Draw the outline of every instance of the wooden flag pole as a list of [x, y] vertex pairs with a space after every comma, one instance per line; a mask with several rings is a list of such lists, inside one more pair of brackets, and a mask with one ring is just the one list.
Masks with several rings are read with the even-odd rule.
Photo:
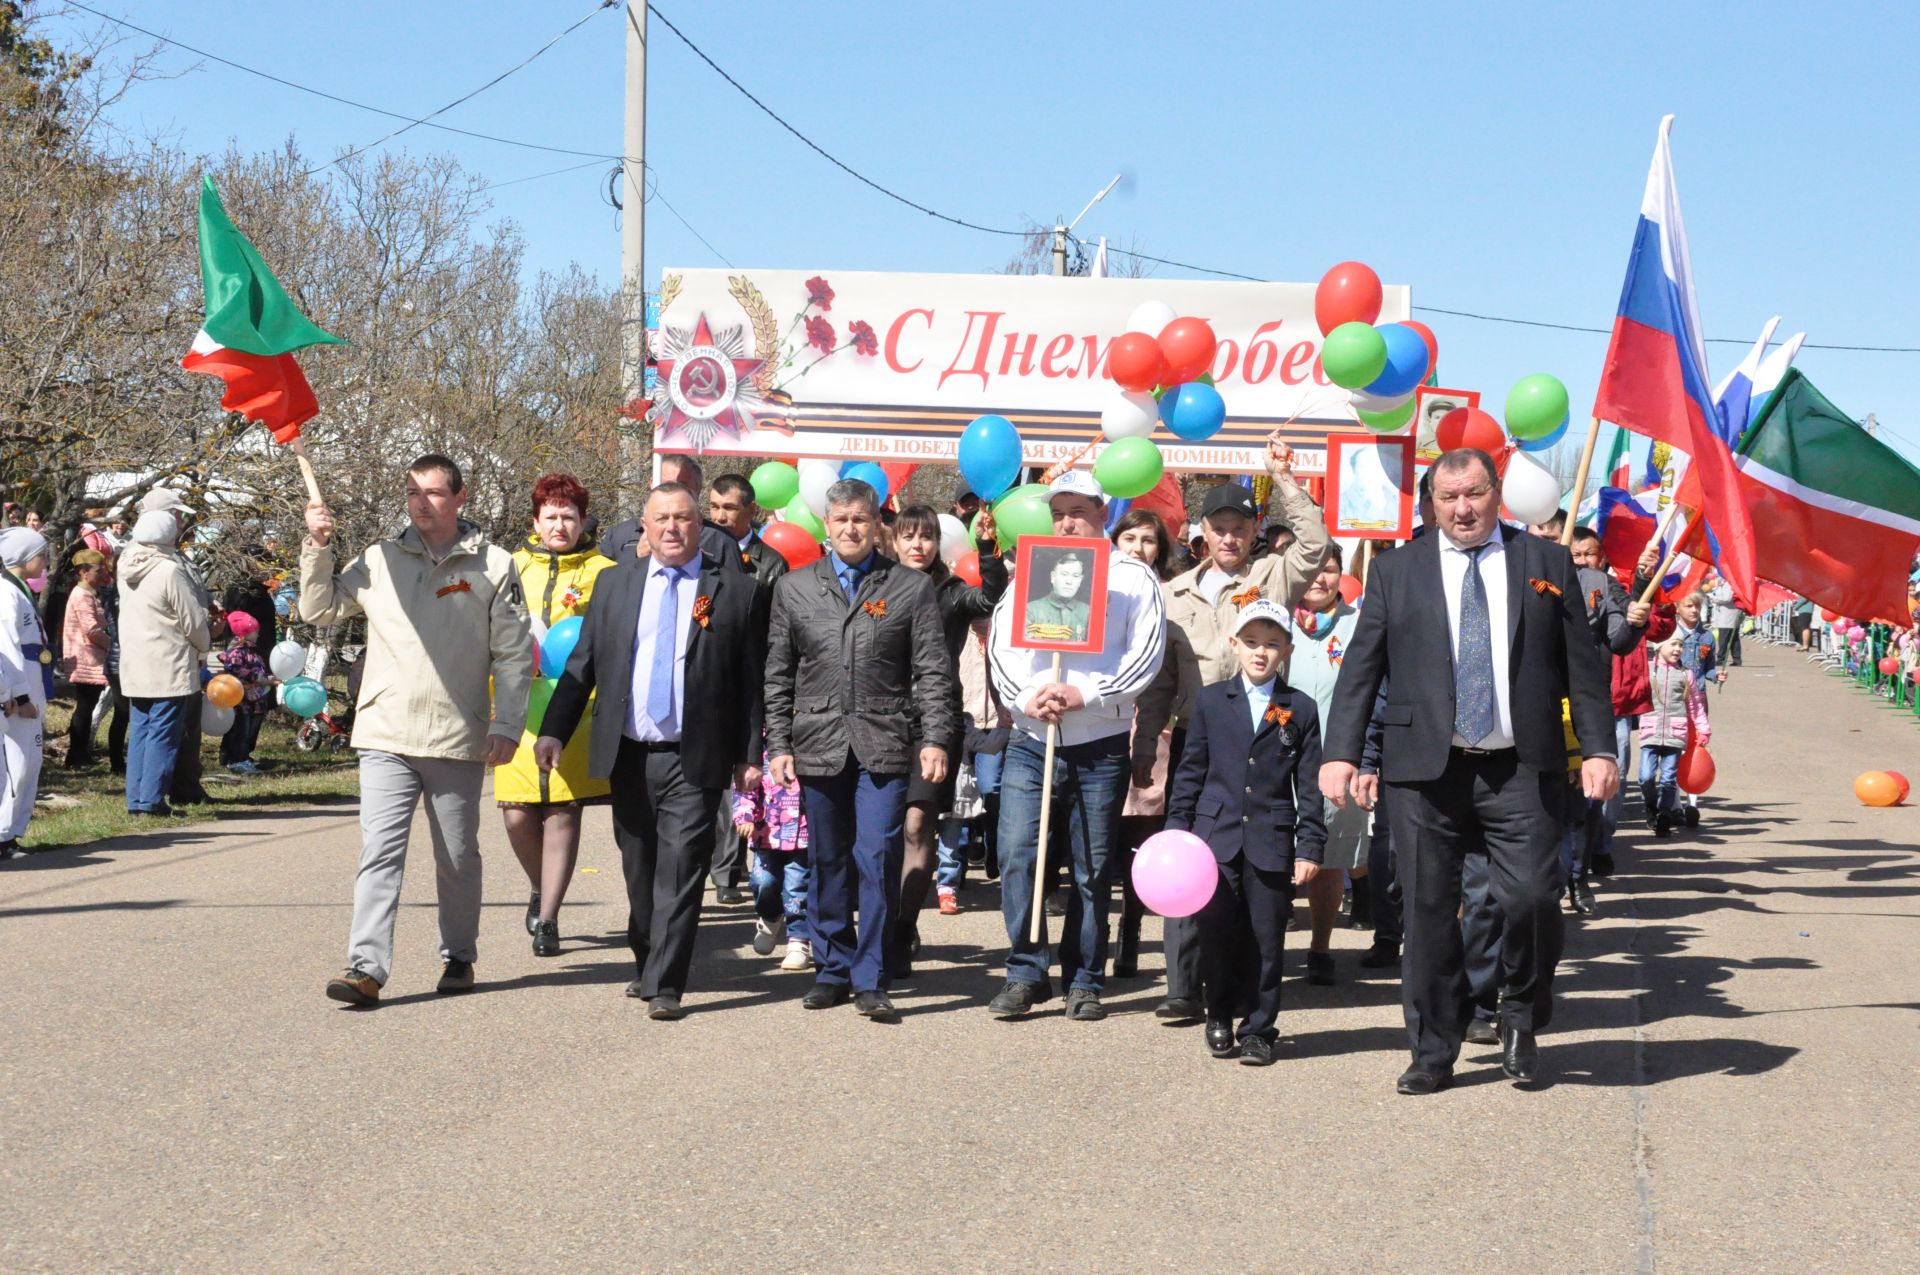
[[1366, 583], [1368, 570], [1370, 566], [1374, 541], [1370, 540], [1363, 541], [1357, 554], [1354, 574], [1359, 583], [1364, 587]]
[[[1643, 605], [1651, 602], [1668, 570], [1679, 554], [1681, 537], [1675, 537], [1673, 545], [1669, 549], [1645, 590], [1638, 600]], [[1691, 512], [1677, 503], [1670, 507], [1662, 523], [1657, 526], [1652, 540], [1655, 544], [1663, 537], [1679, 515], [1685, 511], [1691, 519]]]
[[316, 473], [302, 438], [297, 434], [286, 444], [295, 456], [307, 491], [310, 503], [324, 505], [324, 500], [318, 485]]
[[[1059, 733], [1059, 723], [1049, 722], [1046, 739], [1042, 788], [1029, 940], [1037, 946], [1041, 941], [1047, 878], [1047, 861], [1051, 819], [1051, 804], [1054, 762]], [[1062, 655], [1057, 650], [1052, 658], [1051, 681], [1058, 684], [1062, 675]]]
[[1597, 443], [1599, 422], [1596, 416], [1591, 421], [1573, 487], [1573, 500], [1561, 534], [1560, 542], [1563, 547], [1570, 546], [1574, 534], [1577, 515], [1584, 493]]

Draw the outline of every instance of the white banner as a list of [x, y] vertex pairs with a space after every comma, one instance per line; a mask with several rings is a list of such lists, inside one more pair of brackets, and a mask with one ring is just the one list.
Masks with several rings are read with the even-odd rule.
[[[1297, 452], [1302, 473], [1322, 473], [1325, 434], [1356, 429], [1346, 392], [1327, 382], [1318, 364], [1321, 337], [1313, 316], [1313, 284], [850, 272], [683, 270], [663, 275], [659, 328], [651, 337], [658, 375], [649, 411], [659, 452], [953, 463], [964, 426], [983, 413], [1003, 414], [1019, 428], [1028, 463], [1043, 465], [1081, 454], [1091, 463], [1101, 410], [1122, 392], [1107, 374], [1106, 353], [1140, 303], [1157, 300], [1210, 324], [1220, 341], [1211, 372], [1227, 407], [1227, 424], [1205, 443], [1184, 443], [1161, 426], [1154, 435], [1170, 471], [1261, 473], [1265, 438], [1278, 427]], [[1411, 314], [1408, 287], [1386, 286], [1380, 322], [1401, 321]]]

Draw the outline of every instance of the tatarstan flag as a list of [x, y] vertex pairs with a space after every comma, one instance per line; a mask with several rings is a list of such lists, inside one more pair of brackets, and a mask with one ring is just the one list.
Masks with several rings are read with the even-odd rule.
[[1826, 399], [1798, 369], [1789, 369], [1748, 431], [1735, 460], [1743, 503], [1750, 509], [1757, 571], [1825, 608], [1848, 615], [1908, 624], [1907, 581], [1914, 555], [1920, 548], [1920, 471]]
[[205, 179], [200, 195], [197, 226], [207, 318], [181, 365], [188, 371], [217, 375], [228, 384], [221, 406], [267, 426], [277, 442], [285, 443], [298, 436], [300, 425], [318, 413], [317, 401], [291, 352], [314, 344], [343, 342], [307, 319], [292, 302], [250, 242], [231, 224], [210, 177]]

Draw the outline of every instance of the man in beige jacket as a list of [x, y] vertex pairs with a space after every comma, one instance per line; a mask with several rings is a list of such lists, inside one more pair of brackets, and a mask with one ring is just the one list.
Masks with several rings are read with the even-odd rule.
[[379, 541], [336, 572], [331, 517], [323, 503], [309, 503], [301, 559], [300, 612], [309, 623], [324, 626], [363, 612], [367, 622], [367, 652], [351, 744], [359, 751], [363, 849], [356, 882], [348, 969], [326, 985], [328, 998], [356, 1005], [374, 1004], [389, 973], [401, 884], [414, 809], [424, 797], [436, 861], [442, 993], [471, 991], [482, 898], [482, 867], [478, 847], [479, 802], [486, 768], [510, 762], [522, 733], [533, 671], [533, 642], [530, 621], [511, 556], [458, 517], [467, 495], [459, 468], [445, 456], [430, 453], [414, 461], [405, 475], [410, 526], [398, 537]]
[[[1291, 451], [1276, 433], [1268, 441], [1267, 469], [1273, 480], [1270, 502], [1295, 538], [1283, 552], [1252, 558], [1258, 524], [1250, 490], [1230, 482], [1212, 488], [1203, 500], [1201, 525], [1207, 551], [1206, 559], [1165, 585], [1170, 651], [1180, 644], [1171, 632], [1178, 627], [1199, 667], [1199, 680], [1181, 679], [1181, 702], [1167, 702], [1176, 683], [1163, 678], [1139, 701], [1137, 738], [1154, 739], [1170, 719], [1177, 731], [1191, 714], [1198, 687], [1238, 676], [1238, 661], [1226, 641], [1239, 611], [1258, 598], [1291, 610], [1320, 570], [1330, 542], [1321, 510], [1293, 477]], [[1196, 925], [1189, 917], [1165, 921], [1164, 943], [1168, 973], [1168, 997], [1155, 1011], [1162, 1018], [1198, 1021], [1203, 1015]], [[1325, 874], [1337, 884], [1339, 874]]]

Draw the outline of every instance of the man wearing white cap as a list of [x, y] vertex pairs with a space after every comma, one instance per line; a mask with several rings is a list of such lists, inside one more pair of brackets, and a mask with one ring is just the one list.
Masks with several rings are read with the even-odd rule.
[[[1051, 954], [1047, 943], [1030, 941], [1042, 785], [1048, 727], [1058, 726], [1052, 791], [1057, 815], [1069, 831], [1072, 880], [1059, 955], [1069, 1018], [1090, 1021], [1106, 1017], [1099, 998], [1104, 974], [1112, 855], [1129, 775], [1129, 747], [1135, 701], [1160, 669], [1165, 649], [1165, 614], [1159, 583], [1147, 565], [1110, 548], [1104, 648], [1099, 652], [1064, 654], [1059, 680], [1052, 675], [1053, 652], [1013, 647], [1016, 591], [1004, 595], [991, 620], [990, 665], [995, 688], [1014, 720], [1003, 760], [998, 838], [1003, 906], [1011, 948], [1005, 986], [988, 1007], [997, 1018], [1017, 1019], [1048, 998]], [[1085, 470], [1068, 470], [1049, 486], [1054, 535], [1104, 539], [1104, 497], [1096, 480]]]

